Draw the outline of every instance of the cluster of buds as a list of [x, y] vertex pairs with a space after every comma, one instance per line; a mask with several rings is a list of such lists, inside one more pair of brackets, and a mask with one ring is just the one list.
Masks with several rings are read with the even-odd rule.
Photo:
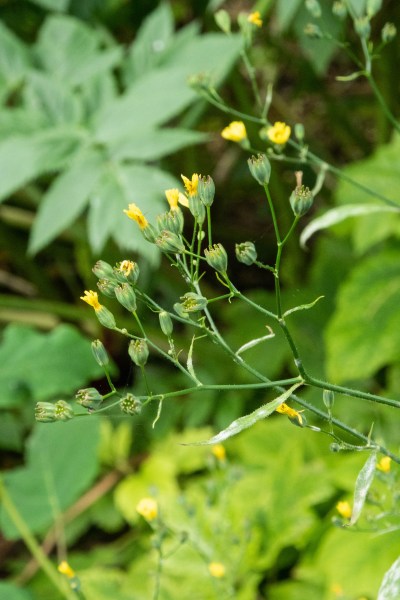
[[75, 416], [72, 408], [65, 400], [60, 400], [55, 403], [45, 402], [37, 402], [35, 408], [35, 418], [37, 422], [47, 423], [59, 421], [66, 421], [71, 419]]

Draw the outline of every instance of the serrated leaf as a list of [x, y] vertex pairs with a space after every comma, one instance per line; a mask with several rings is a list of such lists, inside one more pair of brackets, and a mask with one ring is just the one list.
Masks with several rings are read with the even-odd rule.
[[389, 570], [385, 574], [381, 586], [379, 590], [377, 600], [395, 600], [400, 597], [400, 556], [392, 565]]
[[374, 451], [368, 458], [357, 478], [355, 486], [352, 513], [350, 521], [350, 525], [354, 525], [358, 520], [363, 508], [367, 495], [375, 474], [376, 466], [376, 454]]
[[38, 252], [64, 230], [71, 225], [82, 212], [87, 204], [91, 193], [100, 177], [103, 158], [99, 151], [90, 150], [76, 155], [70, 168], [62, 173], [56, 180], [44, 196], [32, 228], [28, 251], [33, 254]]
[[338, 382], [367, 378], [384, 366], [399, 360], [400, 350], [399, 310], [400, 302], [400, 253], [395, 250], [388, 251], [370, 257], [354, 268], [340, 289], [337, 300], [337, 308], [326, 330], [327, 368], [329, 377]]
[[321, 216], [316, 218], [309, 222], [302, 232], [300, 238], [300, 244], [303, 248], [314, 233], [333, 226], [348, 218], [376, 213], [392, 212], [400, 213], [400, 208], [398, 209], [394, 207], [382, 205], [364, 204], [346, 204], [346, 205], [335, 208], [328, 211]]
[[231, 437], [252, 426], [259, 421], [264, 419], [269, 416], [282, 404], [286, 401], [301, 384], [302, 383], [297, 383], [287, 390], [276, 399], [260, 407], [248, 415], [239, 418], [234, 421], [226, 428], [208, 440], [200, 442], [195, 442], [185, 445], [212, 445], [220, 443]]

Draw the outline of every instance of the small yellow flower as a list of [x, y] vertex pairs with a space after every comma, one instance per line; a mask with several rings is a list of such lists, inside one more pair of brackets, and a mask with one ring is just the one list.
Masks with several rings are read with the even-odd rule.
[[84, 293], [85, 295], [79, 298], [91, 306], [97, 311], [101, 309], [103, 307], [102, 306], [99, 302], [98, 297], [98, 293], [90, 290], [88, 292], [86, 289]]
[[157, 501], [150, 497], [145, 497], [140, 500], [136, 507], [137, 512], [148, 521], [152, 521], [156, 519], [158, 515], [158, 506]]
[[193, 195], [197, 194], [198, 183], [199, 179], [199, 175], [195, 172], [192, 176], [191, 180], [182, 174], [181, 176], [186, 190], [189, 195]]
[[272, 141], [274, 144], [281, 145], [285, 144], [288, 140], [291, 133], [291, 129], [288, 125], [283, 122], [275, 122], [274, 125], [267, 130], [267, 135], [270, 141]]
[[129, 260], [123, 260], [119, 265], [119, 270], [127, 276], [128, 276], [135, 267], [135, 263], [133, 261]]
[[62, 561], [58, 566], [58, 571], [62, 574], [69, 578], [73, 578], [75, 577], [75, 573], [68, 563], [67, 561]]
[[276, 413], [277, 412], [281, 414], [284, 414], [290, 418], [296, 418], [300, 424], [301, 426], [303, 422], [303, 419], [300, 412], [290, 407], [287, 404], [283, 403], [276, 409]]
[[222, 563], [218, 562], [211, 562], [208, 566], [209, 571], [212, 577], [218, 578], [222, 578], [224, 577], [226, 572], [225, 567]]
[[257, 11], [250, 13], [248, 16], [248, 22], [249, 22], [258, 27], [261, 27], [263, 23], [261, 16], [259, 11]]
[[222, 130], [221, 135], [224, 139], [235, 142], [240, 142], [247, 138], [247, 134], [245, 126], [242, 121], [233, 121], [226, 127]]
[[348, 501], [341, 501], [337, 503], [336, 508], [336, 509], [341, 516], [346, 519], [350, 519], [352, 514], [352, 509]]
[[381, 458], [377, 465], [377, 469], [381, 470], [382, 472], [386, 473], [390, 472], [391, 466], [391, 458], [387, 456], [385, 456]]
[[131, 219], [135, 221], [139, 226], [142, 230], [148, 226], [148, 222], [139, 208], [134, 204], [129, 204], [128, 210], [124, 210], [123, 212]]
[[212, 454], [214, 455], [217, 460], [222, 462], [225, 461], [226, 457], [226, 451], [223, 445], [221, 444], [215, 444], [211, 449]]
[[181, 193], [178, 189], [168, 189], [170, 190], [165, 190], [165, 194], [171, 210], [177, 210], [179, 204], [184, 205], [182, 206], [188, 207], [188, 200], [185, 195]]

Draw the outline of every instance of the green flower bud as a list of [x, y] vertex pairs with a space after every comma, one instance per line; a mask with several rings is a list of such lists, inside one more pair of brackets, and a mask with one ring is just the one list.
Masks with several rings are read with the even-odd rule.
[[35, 408], [35, 420], [39, 422], [47, 423], [56, 421], [56, 405], [48, 402], [37, 402]]
[[250, 266], [256, 261], [257, 257], [257, 252], [254, 243], [247, 240], [246, 242], [235, 245], [235, 254], [238, 261], [246, 265]]
[[218, 26], [222, 31], [223, 33], [228, 34], [231, 32], [231, 20], [229, 15], [227, 11], [222, 9], [216, 12], [214, 16], [215, 21]]
[[114, 277], [113, 269], [110, 264], [102, 260], [98, 260], [95, 264], [92, 269], [93, 272], [97, 278], [102, 279], [113, 279]]
[[328, 410], [331, 410], [334, 404], [334, 393], [333, 391], [324, 389], [323, 392], [323, 400], [324, 404]]
[[268, 184], [269, 182], [271, 171], [271, 165], [265, 154], [258, 154], [257, 157], [253, 156], [248, 160], [249, 169], [252, 175], [256, 180], [259, 184], [263, 186]]
[[312, 23], [308, 23], [305, 27], [304, 30], [304, 34], [308, 37], [312, 39], [319, 39], [323, 38], [323, 35], [321, 30], [316, 24]]
[[382, 0], [367, 0], [366, 11], [369, 18], [370, 18], [377, 14], [378, 13], [382, 6]]
[[101, 405], [104, 397], [100, 394], [96, 388], [86, 388], [84, 389], [80, 389], [76, 394], [76, 402], [86, 408], [93, 410], [97, 410]]
[[205, 257], [208, 264], [217, 271], [221, 273], [226, 273], [228, 263], [228, 259], [227, 254], [222, 244], [218, 243], [209, 248], [204, 250]]
[[319, 3], [318, 0], [306, 0], [305, 4], [306, 8], [314, 18], [320, 18], [322, 14], [321, 8]]
[[96, 316], [101, 324], [105, 327], [107, 328], [114, 329], [116, 325], [115, 319], [112, 313], [105, 307], [101, 305], [99, 309], [95, 311]]
[[117, 281], [115, 280], [112, 281], [107, 279], [101, 279], [97, 282], [97, 286], [101, 293], [108, 297], [113, 298], [115, 298], [115, 288], [117, 285]]
[[160, 326], [162, 331], [168, 338], [172, 336], [171, 335], [173, 331], [173, 322], [171, 318], [169, 313], [166, 311], [161, 311], [159, 314], [159, 318]]
[[163, 230], [160, 234], [155, 241], [156, 245], [164, 252], [180, 253], [184, 251], [184, 245], [180, 237], [174, 233], [167, 230]]
[[68, 403], [63, 400], [60, 400], [56, 402], [55, 407], [56, 408], [55, 415], [57, 421], [65, 421], [73, 418], [74, 417], [74, 413], [72, 408]]
[[295, 216], [303, 216], [311, 208], [314, 199], [312, 193], [309, 188], [304, 186], [305, 185], [300, 185], [295, 188], [290, 197], [290, 202], [293, 212]]
[[121, 401], [119, 406], [120, 406], [121, 411], [132, 416], [140, 414], [142, 409], [142, 404], [140, 400], [131, 394], [127, 394]]
[[300, 142], [303, 142], [305, 135], [304, 125], [301, 123], [296, 123], [294, 127], [294, 131], [296, 139]]
[[137, 366], [142, 367], [147, 363], [149, 352], [148, 346], [146, 340], [142, 339], [138, 339], [136, 340], [132, 340], [129, 345], [128, 352], [131, 359]]
[[206, 206], [211, 206], [214, 200], [215, 192], [215, 185], [213, 179], [209, 176], [199, 177], [198, 184], [198, 194], [202, 203]]
[[387, 22], [382, 29], [381, 34], [381, 36], [382, 42], [386, 44], [390, 42], [396, 37], [397, 31], [397, 30], [394, 24], [392, 23]]
[[134, 285], [136, 284], [139, 277], [139, 272], [140, 272], [138, 264], [136, 262], [129, 260], [124, 260], [121, 262], [117, 263], [113, 270], [114, 275], [120, 283], [128, 282]]
[[184, 220], [183, 214], [179, 207], [157, 216], [157, 221], [160, 231], [166, 230], [171, 232], [179, 236], [183, 232]]
[[155, 243], [158, 233], [155, 227], [149, 223], [147, 223], [145, 227], [141, 229], [141, 232], [146, 240], [151, 243]]
[[354, 24], [356, 33], [362, 38], [367, 40], [370, 37], [371, 29], [370, 21], [368, 17], [364, 16], [365, 17], [360, 17], [355, 20]]
[[347, 9], [345, 3], [341, 0], [337, 1], [336, 0], [333, 4], [332, 11], [334, 15], [341, 19], [344, 19], [347, 15]]
[[182, 301], [180, 305], [182, 308], [183, 312], [188, 313], [194, 312], [202, 310], [206, 307], [208, 302], [206, 298], [200, 295], [193, 292], [189, 292], [180, 298]]
[[109, 358], [106, 350], [103, 344], [99, 339], [95, 340], [91, 343], [92, 352], [96, 361], [99, 365], [100, 366], [104, 366], [108, 365], [109, 361]]
[[124, 283], [115, 287], [115, 296], [120, 304], [129, 311], [132, 312], [136, 311], [137, 304], [136, 303], [136, 296], [134, 291], [132, 287], [129, 283]]
[[197, 194], [189, 194], [188, 201], [189, 209], [191, 213], [200, 225], [204, 222], [206, 215], [205, 207], [200, 198]]

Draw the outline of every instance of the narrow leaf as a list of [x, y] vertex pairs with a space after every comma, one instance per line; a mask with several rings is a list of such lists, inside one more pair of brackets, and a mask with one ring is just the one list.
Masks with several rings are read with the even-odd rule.
[[355, 486], [353, 506], [352, 514], [349, 525], [354, 525], [357, 521], [360, 515], [366, 499], [367, 494], [373, 480], [376, 468], [376, 454], [374, 451], [368, 458], [365, 464], [358, 475]]
[[380, 588], [378, 594], [377, 600], [395, 600], [400, 598], [400, 556], [392, 565], [389, 569], [385, 574]]
[[234, 421], [226, 428], [208, 440], [184, 445], [211, 445], [220, 443], [231, 437], [252, 426], [257, 422], [269, 416], [282, 404], [286, 401], [301, 384], [302, 383], [296, 383], [290, 388], [274, 400], [260, 407], [248, 415], [239, 418]]
[[295, 312], [302, 310], [306, 310], [311, 308], [314, 307], [317, 302], [325, 296], [322, 295], [318, 297], [312, 302], [307, 304], [300, 305], [286, 311], [283, 316], [285, 317]]
[[189, 350], [187, 361], [187, 368], [190, 374], [193, 378], [196, 381], [197, 385], [201, 385], [201, 383], [197, 378], [194, 370], [193, 363], [193, 355], [194, 341], [196, 340], [196, 336], [193, 336]]
[[252, 348], [262, 342], [272, 338], [276, 336], [272, 329], [268, 326], [267, 325], [267, 329], [271, 332], [267, 335], [259, 338], [253, 339], [240, 347], [236, 352], [236, 356], [247, 350]]

